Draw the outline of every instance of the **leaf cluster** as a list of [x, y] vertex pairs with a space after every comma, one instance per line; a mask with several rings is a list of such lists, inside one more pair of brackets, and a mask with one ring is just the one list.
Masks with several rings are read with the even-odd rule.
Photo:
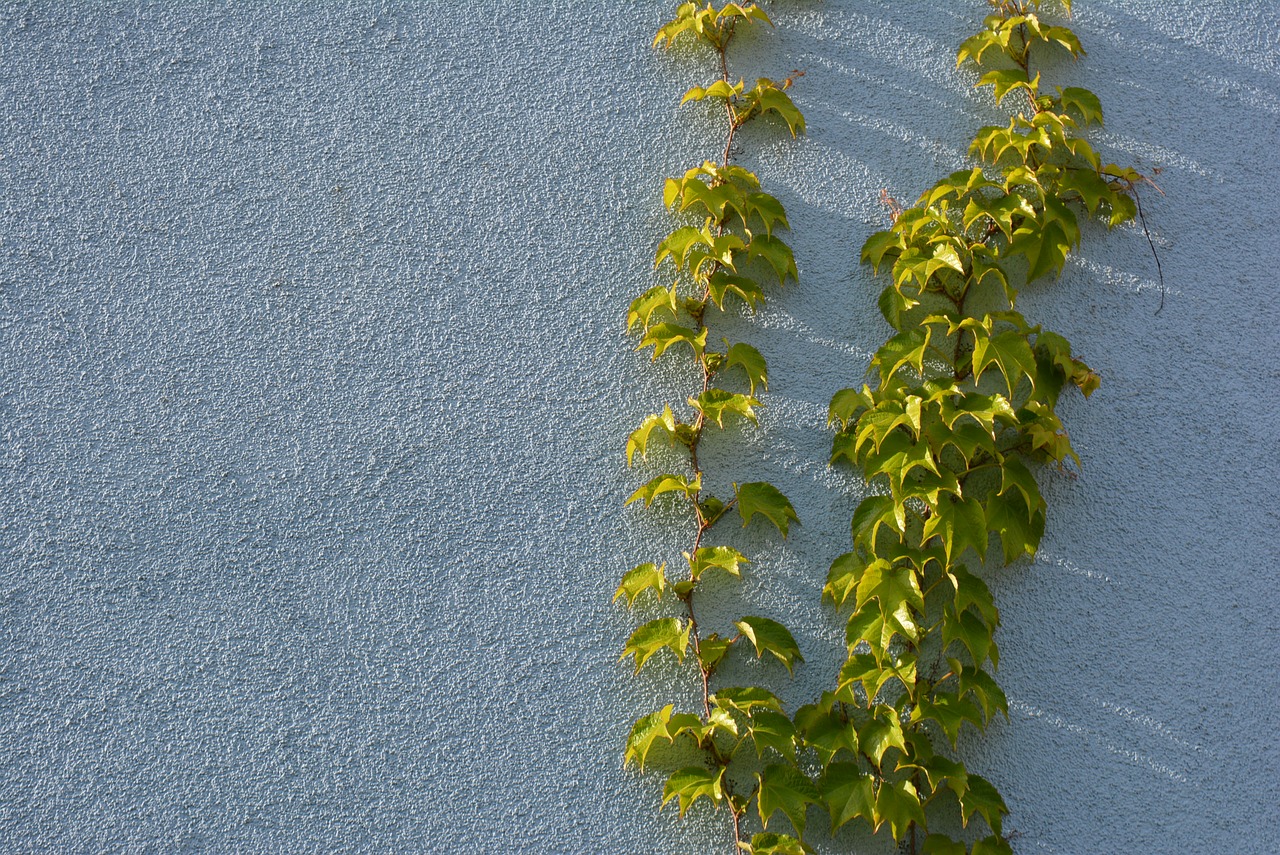
[[943, 804], [965, 824], [980, 815], [991, 834], [971, 847], [938, 834], [925, 837], [924, 853], [1008, 852], [1001, 835], [1006, 806], [992, 785], [949, 756], [965, 729], [983, 730], [994, 715], [1008, 715], [1008, 701], [997, 683], [999, 609], [976, 568], [996, 557], [1006, 563], [1035, 553], [1044, 531], [1046, 506], [1033, 469], [1042, 464], [1080, 463], [1056, 410], [1060, 394], [1072, 385], [1089, 396], [1101, 382], [1061, 336], [1029, 322], [1016, 308], [1019, 289], [1042, 277], [1059, 274], [1080, 241], [1082, 219], [1099, 218], [1113, 227], [1134, 217], [1133, 172], [1102, 161], [1084, 134], [1104, 120], [1098, 97], [1079, 87], [1046, 91], [1031, 62], [1041, 51], [1063, 51], [1077, 59], [1085, 52], [1070, 28], [1043, 20], [1040, 0], [995, 0], [981, 31], [962, 43], [956, 60], [979, 67], [978, 88], [991, 88], [995, 100], [1019, 107], [1006, 126], [981, 128], [969, 150], [977, 165], [939, 180], [862, 248], [862, 261], [887, 280], [878, 304], [893, 333], [871, 360], [872, 382], [835, 394], [829, 420], [837, 428], [831, 459], [858, 467], [876, 492], [860, 503], [851, 519], [852, 549], [832, 562], [823, 596], [847, 613], [847, 656], [834, 692], [801, 711], [810, 743], [821, 748], [826, 769], [840, 768], [846, 806], [832, 806], [833, 828], [854, 815], [888, 827], [897, 840], [916, 827], [928, 833], [928, 815]]

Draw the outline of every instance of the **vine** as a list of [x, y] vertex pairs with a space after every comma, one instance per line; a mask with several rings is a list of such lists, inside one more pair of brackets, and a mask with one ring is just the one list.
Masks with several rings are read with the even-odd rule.
[[[872, 359], [878, 385], [839, 391], [832, 400], [829, 419], [838, 426], [832, 457], [858, 466], [877, 493], [860, 502], [852, 518], [853, 549], [833, 561], [823, 596], [852, 612], [847, 624], [848, 655], [836, 688], [796, 715], [801, 735], [824, 750], [820, 789], [834, 829], [857, 817], [878, 831], [885, 823], [909, 852], [985, 855], [1012, 852], [1001, 831], [1007, 808], [996, 788], [951, 755], [966, 722], [980, 732], [997, 712], [1008, 716], [1007, 698], [991, 674], [998, 666], [999, 609], [976, 568], [995, 554], [1006, 563], [1035, 554], [1044, 530], [1046, 506], [1032, 467], [1079, 460], [1055, 408], [1068, 383], [1088, 396], [1101, 382], [1062, 336], [1029, 323], [1015, 307], [1020, 287], [1060, 271], [1081, 239], [1080, 217], [1102, 217], [1113, 227], [1136, 216], [1134, 187], [1144, 176], [1102, 161], [1082, 133], [1104, 119], [1098, 97], [1083, 88], [1044, 89], [1034, 60], [1049, 49], [1079, 58], [1085, 53], [1073, 30], [1040, 19], [1053, 0], [988, 0], [993, 12], [958, 51], [957, 66], [972, 62], [982, 73], [977, 86], [993, 88], [996, 103], [1019, 106], [1007, 125], [981, 128], [969, 150], [980, 165], [939, 181], [864, 244], [861, 261], [891, 274], [878, 305], [894, 332]], [[964, 827], [980, 815], [990, 833], [968, 846], [939, 831], [939, 814]], [[1057, 0], [1062, 12], [1070, 14], [1070, 0]]]
[[796, 731], [776, 694], [760, 686], [720, 687], [715, 679], [729, 656], [744, 646], [759, 659], [769, 653], [790, 670], [803, 659], [793, 636], [781, 623], [761, 616], [742, 616], [727, 633], [710, 632], [699, 622], [699, 600], [707, 594], [703, 582], [712, 572], [740, 579], [749, 558], [732, 546], [710, 544], [717, 527], [735, 507], [744, 526], [760, 515], [785, 537], [797, 516], [789, 500], [774, 486], [765, 482], [734, 484], [727, 498], [712, 496], [699, 452], [710, 431], [734, 419], [757, 423], [758, 391], [768, 390], [767, 361], [753, 345], [725, 340], [723, 352], [708, 346], [712, 319], [743, 304], [753, 311], [766, 301], [765, 283], [798, 278], [793, 252], [777, 233], [790, 227], [780, 200], [761, 190], [757, 176], [733, 162], [736, 133], [748, 122], [772, 112], [795, 135], [804, 132], [804, 118], [786, 92], [794, 80], [758, 79], [752, 87], [729, 75], [729, 46], [744, 27], [773, 23], [757, 4], [729, 2], [722, 5], [683, 3], [657, 34], [653, 46], [694, 44], [714, 55], [719, 78], [686, 91], [681, 103], [711, 101], [724, 116], [724, 139], [719, 162], [709, 161], [665, 182], [662, 200], [680, 222], [659, 245], [654, 265], [672, 276], [671, 284], [651, 287], [632, 302], [626, 318], [627, 330], [641, 336], [639, 349], [653, 348], [653, 360], [675, 352], [691, 354], [697, 382], [681, 418], [669, 403], [630, 434], [625, 448], [628, 466], [645, 459], [657, 440], [688, 455], [681, 472], [662, 471], [634, 492], [626, 504], [675, 501], [686, 508], [692, 533], [678, 572], [663, 563], [644, 563], [625, 574], [614, 596], [631, 608], [679, 604], [637, 628], [626, 643], [622, 658], [634, 656], [637, 673], [656, 655], [677, 660], [693, 680], [700, 700], [697, 710], [676, 712], [674, 702], [636, 721], [626, 742], [624, 762], [644, 768], [657, 744], [682, 742], [700, 761], [674, 770], [666, 778], [661, 803], [678, 802], [680, 816], [703, 798], [727, 815], [735, 852], [780, 853], [795, 851], [796, 840], [782, 835], [757, 834], [744, 843], [744, 824], [753, 803], [763, 824], [779, 809], [803, 830], [803, 807], [797, 815], [788, 796], [796, 786], [810, 792], [813, 783], [796, 766]]

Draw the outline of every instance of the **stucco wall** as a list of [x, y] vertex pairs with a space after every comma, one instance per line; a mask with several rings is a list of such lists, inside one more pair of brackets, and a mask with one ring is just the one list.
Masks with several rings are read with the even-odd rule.
[[[715, 153], [707, 115], [674, 107], [695, 66], [647, 46], [670, 3], [480, 3], [0, 4], [0, 851], [723, 852], [721, 825], [657, 812], [659, 782], [621, 769], [621, 744], [632, 720], [671, 695], [663, 676], [635, 679], [616, 656], [634, 621], [608, 601], [620, 572], [676, 543], [672, 527], [620, 504], [643, 476], [625, 471], [621, 450], [631, 426], [682, 388], [679, 371], [652, 367], [621, 332], [626, 303], [650, 281], [650, 253], [661, 233], [660, 180]], [[1142, 232], [1091, 230], [1063, 279], [1025, 294], [1024, 312], [1065, 334], [1106, 380], [1096, 397], [1063, 407], [1086, 467], [1078, 479], [1044, 474], [1050, 524], [1038, 561], [991, 574], [1003, 615], [1001, 674], [1013, 713], [965, 751], [1004, 791], [1018, 853], [1270, 853], [1280, 850], [1280, 596], [1276, 589], [1277, 463], [1276, 141], [1280, 141], [1280, 11], [1271, 3], [1078, 0], [1076, 24], [1091, 56], [1054, 79], [1097, 90], [1110, 120], [1095, 142], [1113, 159], [1156, 170], [1167, 196], [1143, 196], [1169, 288], [1163, 306]], [[884, 331], [856, 247], [885, 220], [880, 188], [905, 199], [962, 162], [971, 132], [997, 115], [953, 68], [953, 50], [984, 12], [978, 0], [798, 0], [769, 6], [780, 26], [734, 54], [740, 74], [808, 72], [794, 92], [811, 130], [799, 143], [759, 127], [744, 136], [742, 157], [788, 205], [802, 281], [739, 329], [770, 358], [772, 391], [748, 456], [722, 456], [725, 479], [771, 478], [793, 498], [804, 522], [785, 545], [749, 529], [740, 541], [758, 558], [737, 608], [786, 619], [808, 658], [793, 684], [768, 668], [792, 704], [825, 687], [838, 661], [841, 626], [818, 602], [827, 564], [844, 548], [860, 482], [826, 467], [825, 404], [834, 389], [857, 383]], [[886, 851], [846, 836], [844, 850]]]

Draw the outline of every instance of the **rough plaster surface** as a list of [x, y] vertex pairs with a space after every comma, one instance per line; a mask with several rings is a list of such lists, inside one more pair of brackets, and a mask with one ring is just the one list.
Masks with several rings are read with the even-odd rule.
[[[726, 851], [721, 825], [657, 812], [658, 781], [620, 768], [621, 742], [633, 718], [672, 696], [663, 674], [636, 680], [615, 657], [634, 621], [607, 601], [621, 570], [678, 548], [672, 526], [620, 504], [643, 476], [622, 468], [626, 431], [681, 388], [680, 371], [651, 367], [620, 332], [625, 304], [650, 281], [648, 258], [662, 230], [659, 181], [715, 152], [706, 114], [674, 107], [696, 64], [650, 51], [648, 38], [671, 3], [480, 3], [0, 4], [0, 851], [372, 851], [633, 853]], [[1078, 480], [1045, 473], [1050, 523], [1039, 561], [990, 574], [1004, 617], [1002, 666], [1013, 714], [964, 750], [1004, 791], [1017, 853], [1272, 853], [1280, 849], [1280, 630], [1274, 535], [1277, 526], [1276, 211], [1280, 97], [1280, 13], [1272, 3], [1078, 0], [1077, 26], [1091, 53], [1085, 64], [1051, 68], [1057, 82], [1094, 87], [1109, 111], [1101, 149], [1159, 175], [1167, 197], [1144, 196], [1168, 284], [1163, 312], [1143, 234], [1093, 230], [1063, 279], [1024, 296], [1027, 315], [1064, 333], [1106, 378], [1100, 393], [1064, 408], [1086, 466]], [[828, 562], [845, 547], [858, 480], [826, 468], [825, 404], [833, 390], [857, 382], [884, 332], [855, 249], [885, 218], [880, 188], [906, 199], [963, 160], [972, 130], [999, 117], [953, 68], [952, 51], [982, 13], [981, 2], [796, 1], [772, 7], [781, 29], [744, 44], [734, 60], [743, 75], [807, 70], [795, 93], [811, 132], [796, 144], [763, 127], [743, 135], [743, 158], [789, 206], [802, 281], [754, 319], [729, 322], [771, 359], [772, 389], [760, 431], [737, 435], [749, 454], [709, 452], [725, 481], [769, 477], [793, 497], [805, 524], [783, 545], [752, 529], [735, 536], [757, 558], [741, 598], [724, 606], [786, 619], [809, 659], [794, 681], [763, 668], [795, 704], [825, 686], [839, 658], [840, 625], [817, 602]], [[820, 851], [887, 852], [852, 835]]]

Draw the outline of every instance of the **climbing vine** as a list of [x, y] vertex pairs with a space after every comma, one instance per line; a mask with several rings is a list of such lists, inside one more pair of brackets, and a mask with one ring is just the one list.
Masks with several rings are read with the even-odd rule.
[[[840, 391], [832, 399], [833, 459], [858, 466], [877, 493], [860, 502], [852, 518], [853, 549], [832, 563], [823, 596], [851, 613], [847, 623], [848, 654], [836, 688], [796, 715], [802, 736], [823, 751], [820, 789], [834, 828], [858, 817], [877, 829], [885, 825], [911, 852], [984, 855], [1012, 852], [1001, 830], [1007, 807], [994, 786], [954, 757], [965, 723], [981, 732], [995, 714], [1009, 715], [1006, 696], [997, 683], [999, 611], [978, 567], [990, 560], [1012, 561], [1034, 554], [1044, 531], [1046, 506], [1033, 472], [1037, 466], [1080, 464], [1056, 410], [1061, 393], [1072, 385], [1088, 396], [1101, 382], [1062, 336], [1029, 322], [1015, 307], [1020, 288], [1060, 272], [1081, 238], [1080, 218], [1102, 217], [1111, 227], [1134, 219], [1136, 172], [1102, 162], [1083, 132], [1104, 119], [1098, 97], [1083, 88], [1046, 88], [1036, 61], [1049, 51], [1083, 57], [1080, 41], [1070, 28], [1041, 19], [1054, 0], [989, 0], [992, 10], [979, 32], [961, 44], [956, 63], [977, 65], [997, 104], [1015, 105], [1007, 125], [981, 128], [969, 150], [979, 165], [938, 182], [863, 245], [862, 260], [888, 279], [878, 306], [894, 332], [874, 356], [875, 385]], [[987, 826], [971, 847], [940, 831], [948, 822], [966, 827], [977, 817]], [[1070, 0], [1058, 0], [1058, 10], [1070, 14]]]
[[[719, 161], [709, 161], [665, 182], [663, 200], [678, 222], [657, 248], [655, 265], [670, 282], [652, 287], [631, 302], [625, 324], [655, 360], [675, 354], [693, 361], [697, 383], [683, 407], [668, 404], [632, 432], [625, 447], [628, 466], [645, 461], [656, 444], [681, 449], [679, 471], [661, 471], [634, 492], [626, 504], [676, 503], [685, 508], [690, 540], [677, 569], [659, 561], [641, 564], [624, 575], [613, 599], [664, 614], [638, 626], [625, 645], [623, 658], [634, 657], [637, 672], [651, 661], [674, 657], [701, 700], [696, 709], [677, 711], [673, 702], [637, 720], [625, 744], [625, 761], [643, 767], [657, 756], [655, 745], [682, 743], [698, 761], [672, 770], [666, 778], [661, 802], [677, 801], [681, 817], [694, 803], [705, 799], [726, 815], [736, 851], [764, 853], [790, 851], [791, 838], [758, 833], [746, 844], [743, 825], [753, 806], [764, 822], [777, 809], [788, 810], [783, 793], [812, 784], [796, 766], [796, 732], [776, 694], [761, 686], [719, 686], [718, 673], [735, 651], [776, 658], [790, 671], [803, 658], [791, 633], [777, 620], [746, 615], [725, 631], [709, 631], [699, 620], [699, 603], [707, 594], [704, 580], [714, 573], [739, 579], [750, 559], [734, 547], [714, 542], [717, 530], [735, 508], [744, 526], [760, 516], [784, 537], [798, 517], [784, 494], [768, 482], [737, 483], [721, 498], [710, 493], [711, 476], [700, 457], [701, 444], [738, 420], [757, 423], [758, 394], [768, 389], [766, 358], [750, 343], [724, 341], [723, 350], [710, 345], [712, 324], [724, 313], [757, 308], [766, 301], [766, 288], [798, 277], [792, 251], [778, 234], [790, 227], [780, 200], [762, 190], [757, 176], [733, 163], [735, 135], [748, 122], [769, 114], [785, 123], [792, 136], [804, 132], [804, 118], [787, 93], [793, 80], [759, 79], [751, 86], [730, 76], [728, 54], [733, 39], [748, 26], [773, 25], [766, 13], [752, 3], [684, 3], [656, 35], [654, 46], [694, 48], [715, 58], [718, 79], [689, 89], [680, 103], [709, 102], [723, 119], [724, 137]], [[788, 814], [802, 830], [803, 815]]]

